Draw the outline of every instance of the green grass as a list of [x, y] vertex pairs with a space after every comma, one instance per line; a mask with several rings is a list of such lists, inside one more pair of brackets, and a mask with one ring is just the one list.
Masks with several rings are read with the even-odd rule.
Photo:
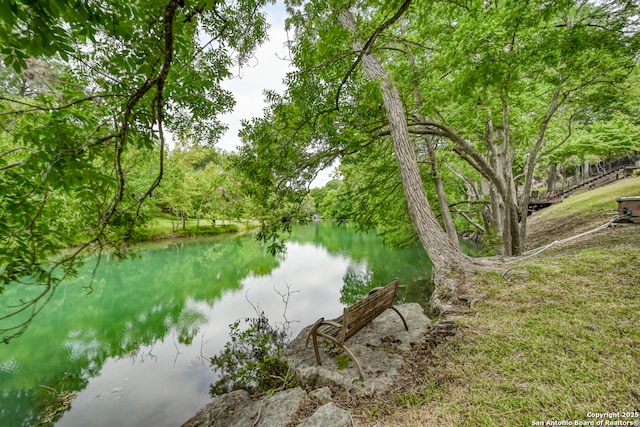
[[[488, 297], [475, 305], [472, 312], [457, 319], [459, 327], [457, 334], [434, 349], [423, 374], [434, 386], [425, 391], [422, 382], [412, 391], [405, 391], [394, 408], [379, 408], [375, 417], [368, 416], [367, 425], [388, 426], [530, 426], [535, 421], [595, 421], [586, 414], [590, 412], [640, 412], [640, 225], [612, 228], [549, 250], [536, 257], [527, 259], [513, 265], [521, 274], [515, 276], [481, 272], [473, 281], [474, 292]], [[575, 217], [595, 210], [616, 209], [616, 197], [640, 195], [640, 178], [634, 178], [570, 198], [545, 212], [569, 229]], [[640, 418], [629, 418], [640, 423]]]
[[187, 220], [185, 229], [182, 228], [182, 224], [176, 221], [176, 219], [166, 215], [160, 215], [152, 220], [143, 231], [139, 232], [133, 240], [138, 241], [154, 240], [170, 238], [209, 236], [229, 233], [233, 233], [257, 227], [255, 222], [220, 221], [213, 225], [209, 220], [200, 220], [199, 225], [196, 219], [191, 219]]
[[527, 249], [531, 249], [590, 230], [607, 223], [617, 217], [617, 199], [621, 197], [640, 195], [640, 177], [630, 178], [590, 191], [577, 194], [563, 200], [563, 202], [541, 210], [528, 218], [527, 233]]
[[637, 247], [633, 251], [614, 249], [606, 252], [591, 249], [568, 254], [557, 253], [549, 255], [528, 268], [538, 270], [534, 276], [509, 282], [493, 278], [478, 285], [477, 291], [492, 296], [485, 302], [479, 303], [475, 317], [464, 317], [461, 323], [466, 335], [458, 348], [450, 349], [459, 369], [473, 379], [473, 392], [467, 396], [468, 407], [460, 415], [477, 425], [494, 425], [478, 421], [480, 413], [489, 414], [495, 422], [503, 412], [511, 413], [510, 419], [500, 425], [529, 425], [533, 419], [585, 419], [586, 412], [607, 411], [631, 411], [634, 392], [640, 390], [638, 371], [640, 363], [640, 251]]
[[537, 215], [544, 216], [548, 216], [559, 217], [576, 214], [585, 214], [596, 211], [617, 210], [617, 204], [616, 199], [620, 197], [636, 196], [640, 196], [640, 177], [632, 177], [590, 191], [579, 193], [564, 199], [562, 203], [554, 205], [548, 208], [541, 210]]
[[[476, 304], [473, 314], [459, 318], [459, 334], [435, 349], [431, 366], [425, 374], [438, 384], [435, 389], [423, 394], [424, 400], [418, 408], [395, 412], [389, 419], [377, 420], [379, 425], [448, 426], [530, 426], [533, 420], [588, 420], [586, 413], [636, 411], [640, 409], [640, 247], [640, 226], [608, 231], [602, 239], [605, 248], [576, 246], [558, 250], [520, 267], [532, 274], [509, 279], [493, 274], [481, 275], [476, 282], [476, 292], [488, 295], [487, 299]], [[400, 406], [407, 408], [407, 401], [401, 401]]]

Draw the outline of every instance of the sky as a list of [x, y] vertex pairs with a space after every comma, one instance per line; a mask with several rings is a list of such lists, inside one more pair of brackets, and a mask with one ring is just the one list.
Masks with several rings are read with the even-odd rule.
[[221, 120], [228, 125], [228, 130], [218, 143], [218, 147], [231, 152], [242, 143], [237, 135], [241, 127], [241, 120], [248, 120], [254, 117], [261, 117], [265, 105], [264, 100], [264, 90], [274, 90], [282, 94], [285, 88], [283, 80], [287, 72], [292, 70], [290, 63], [287, 59], [289, 55], [286, 45], [287, 37], [285, 26], [286, 11], [281, 1], [276, 6], [268, 5], [269, 40], [257, 49], [253, 58], [240, 70], [236, 69], [233, 78], [222, 83], [222, 87], [233, 92], [236, 104], [233, 112], [221, 116]]
[[[236, 103], [233, 112], [221, 116], [221, 121], [228, 126], [228, 130], [217, 143], [217, 147], [229, 151], [234, 151], [241, 143], [238, 133], [241, 127], [241, 120], [249, 120], [254, 117], [261, 117], [265, 106], [264, 97], [264, 90], [273, 90], [280, 93], [284, 92], [283, 80], [287, 72], [293, 70], [292, 66], [288, 60], [289, 52], [286, 46], [287, 38], [285, 27], [286, 12], [282, 1], [278, 1], [276, 5], [268, 5], [267, 10], [267, 18], [270, 25], [268, 41], [258, 48], [249, 64], [236, 72], [234, 78], [223, 82], [222, 86], [233, 93]], [[330, 179], [331, 170], [324, 170], [313, 182], [311, 187], [323, 187]]]

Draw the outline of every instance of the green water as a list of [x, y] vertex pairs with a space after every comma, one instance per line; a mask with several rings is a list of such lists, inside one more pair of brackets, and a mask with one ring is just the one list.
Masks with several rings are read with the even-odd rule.
[[[403, 286], [398, 300], [425, 303], [430, 293], [430, 263], [420, 247], [396, 251], [389, 250], [372, 234], [355, 233], [347, 227], [328, 223], [316, 223], [296, 229], [287, 246], [286, 253], [274, 259], [252, 236], [231, 236], [150, 244], [142, 247], [138, 257], [119, 262], [103, 256], [96, 271], [92, 293], [86, 294], [96, 260], [89, 260], [78, 276], [61, 284], [50, 302], [23, 336], [0, 348], [0, 427], [36, 426], [47, 409], [68, 392], [77, 392], [68, 409], [52, 416], [54, 426], [176, 426], [185, 421], [210, 399], [208, 386], [217, 378], [208, 363], [209, 357], [219, 352], [228, 337], [228, 325], [236, 320], [255, 314], [252, 305], [260, 307], [273, 322], [292, 321], [292, 335], [319, 318], [339, 315], [343, 306], [352, 304], [366, 294], [369, 288], [386, 284], [397, 276]], [[0, 298], [0, 317], [7, 307], [29, 296], [24, 288], [12, 286]], [[288, 293], [289, 297], [286, 313], [282, 295]]]

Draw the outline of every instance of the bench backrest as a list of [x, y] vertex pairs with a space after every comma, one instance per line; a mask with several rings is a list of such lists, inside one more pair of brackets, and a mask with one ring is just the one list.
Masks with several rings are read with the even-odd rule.
[[342, 342], [356, 333], [388, 308], [392, 307], [399, 283], [397, 278], [395, 280], [384, 287], [373, 291], [366, 297], [352, 306], [344, 308], [342, 320]]

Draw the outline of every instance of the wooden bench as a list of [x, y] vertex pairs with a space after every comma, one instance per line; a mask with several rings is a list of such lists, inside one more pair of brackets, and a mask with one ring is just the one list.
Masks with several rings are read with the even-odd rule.
[[352, 306], [344, 308], [343, 315], [333, 320], [325, 320], [321, 318], [315, 322], [308, 334], [306, 342], [307, 346], [310, 338], [312, 339], [317, 363], [321, 365], [321, 361], [316, 338], [321, 337], [338, 345], [347, 353], [356, 364], [361, 381], [365, 378], [359, 362], [349, 348], [345, 345], [345, 341], [355, 334], [387, 309], [391, 308], [399, 315], [407, 332], [408, 328], [406, 321], [402, 315], [393, 305], [399, 284], [398, 279], [383, 287], [375, 288], [363, 299]]

